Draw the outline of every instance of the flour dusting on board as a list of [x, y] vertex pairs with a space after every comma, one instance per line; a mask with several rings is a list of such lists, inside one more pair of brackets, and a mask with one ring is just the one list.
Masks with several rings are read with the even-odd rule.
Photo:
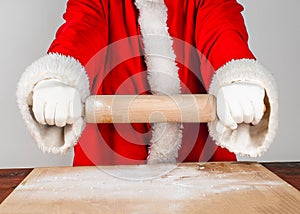
[[[162, 166], [159, 167], [147, 166], [109, 167], [104, 170], [94, 167], [87, 168], [85, 167], [78, 167], [73, 170], [48, 171], [44, 173], [40, 173], [37, 179], [28, 180], [24, 185], [18, 187], [33, 192], [39, 191], [39, 194], [32, 194], [31, 197], [39, 196], [39, 200], [48, 199], [52, 197], [56, 200], [76, 200], [83, 199], [88, 200], [113, 198], [114, 200], [134, 197], [135, 198], [141, 197], [146, 200], [153, 200], [153, 196], [162, 199], [183, 200], [183, 199], [205, 197], [211, 194], [220, 194], [225, 192], [247, 190], [253, 190], [259, 188], [268, 188], [283, 184], [279, 181], [263, 180], [259, 179], [259, 173], [256, 171], [236, 171], [232, 168], [227, 171], [219, 171], [220, 169], [211, 167], [209, 168], [200, 165], [180, 166], [164, 173], [158, 177], [150, 179], [143, 179], [153, 175], [153, 170], [157, 169], [156, 173], [163, 169], [170, 169], [170, 166]], [[123, 179], [136, 174], [135, 180]]]
[[288, 185], [283, 181], [259, 164], [253, 163], [185, 163], [177, 165], [150, 165], [128, 166], [84, 167], [38, 168], [33, 170], [29, 175], [0, 206], [0, 213], [39, 213], [43, 211], [50, 213], [120, 213], [141, 214], [158, 213], [156, 214], [175, 213], [228, 213], [267, 213], [270, 209], [278, 211], [288, 210], [292, 213], [299, 213], [300, 207], [300, 199], [299, 192]]

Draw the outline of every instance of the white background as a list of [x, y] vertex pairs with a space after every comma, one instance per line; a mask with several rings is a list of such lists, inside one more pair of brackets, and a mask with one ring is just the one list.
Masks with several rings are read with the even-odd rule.
[[[0, 116], [1, 120], [0, 127], [1, 138], [0, 149], [0, 168], [72, 165], [72, 151], [63, 156], [46, 155], [39, 151], [26, 129], [16, 104], [16, 86], [21, 74], [27, 66], [39, 57], [44, 55], [57, 29], [62, 22], [62, 15], [65, 9], [66, 0], [26, 0], [22, 1], [12, 0], [0, 0], [0, 61], [1, 65], [0, 92], [1, 106]], [[300, 0], [279, 1], [269, 0], [260, 1], [256, 0], [249, 1], [239, 0], [245, 7], [244, 15], [250, 36], [250, 47], [260, 61], [274, 74], [279, 86], [280, 116], [280, 127], [278, 135], [271, 149], [258, 161], [300, 161], [300, 132], [299, 128], [300, 114], [299, 102], [300, 78], [299, 66], [300, 56], [299, 50], [300, 46]]]

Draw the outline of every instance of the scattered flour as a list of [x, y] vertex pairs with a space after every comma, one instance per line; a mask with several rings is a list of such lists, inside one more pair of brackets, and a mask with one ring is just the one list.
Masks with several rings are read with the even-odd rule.
[[96, 199], [102, 199], [112, 198], [116, 200], [133, 197], [138, 198], [140, 196], [147, 200], [152, 200], [154, 196], [161, 199], [181, 200], [191, 198], [207, 197], [207, 195], [216, 194], [220, 194], [231, 191], [252, 190], [259, 188], [266, 188], [283, 184], [279, 181], [262, 180], [258, 171], [243, 171], [223, 172], [217, 169], [208, 170], [203, 166], [177, 166], [163, 165], [159, 167], [150, 166], [142, 165], [144, 166], [112, 167], [101, 168], [93, 167], [81, 167], [65, 169], [48, 169], [40, 173], [39, 176], [32, 179], [28, 179], [25, 184], [18, 187], [39, 194], [32, 194], [31, 197], [39, 197], [39, 200], [53, 198], [53, 200], [61, 200]]

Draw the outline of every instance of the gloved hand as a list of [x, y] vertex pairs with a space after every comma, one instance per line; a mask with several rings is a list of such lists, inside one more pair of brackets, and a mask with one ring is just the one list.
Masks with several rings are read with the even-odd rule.
[[80, 96], [78, 91], [74, 88], [67, 85], [63, 83], [58, 80], [52, 79], [47, 79], [49, 80], [44, 80], [37, 83], [33, 90], [33, 95], [32, 99], [33, 105], [32, 109], [35, 117], [37, 121], [41, 124], [46, 125], [54, 125], [58, 127], [63, 127], [67, 124], [72, 124], [76, 122], [81, 116], [82, 110], [82, 106]]
[[222, 134], [228, 129], [233, 130], [237, 128], [239, 123], [247, 123], [255, 125], [259, 123], [263, 116], [264, 112], [264, 99], [265, 93], [264, 88], [258, 85], [250, 83], [233, 83], [226, 86], [221, 87], [218, 92], [217, 97], [217, 114], [220, 122], [218, 123], [216, 128], [218, 132]]

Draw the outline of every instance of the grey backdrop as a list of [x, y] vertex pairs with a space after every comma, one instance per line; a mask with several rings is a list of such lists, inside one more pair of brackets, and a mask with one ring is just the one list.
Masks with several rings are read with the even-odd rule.
[[[39, 151], [26, 129], [16, 105], [15, 96], [17, 82], [21, 74], [28, 65], [45, 53], [58, 27], [62, 22], [61, 16], [65, 9], [66, 0], [28, 0], [24, 1], [14, 0], [0, 0], [0, 24], [1, 28], [0, 41], [0, 55], [1, 69], [0, 90], [1, 106], [0, 117], [2, 121], [0, 125], [1, 140], [0, 147], [0, 168], [17, 167], [27, 167], [68, 165], [72, 164], [72, 151], [63, 156], [46, 155]], [[299, 97], [298, 92], [300, 88], [300, 76], [299, 67], [300, 55], [299, 51], [300, 45], [300, 0], [279, 1], [269, 0], [254, 0], [250, 1], [240, 0], [245, 8], [244, 15], [250, 36], [250, 46], [257, 57], [275, 76], [279, 84], [280, 107], [280, 129], [277, 137], [271, 148], [259, 161], [300, 161], [300, 132], [298, 123], [300, 118]]]

